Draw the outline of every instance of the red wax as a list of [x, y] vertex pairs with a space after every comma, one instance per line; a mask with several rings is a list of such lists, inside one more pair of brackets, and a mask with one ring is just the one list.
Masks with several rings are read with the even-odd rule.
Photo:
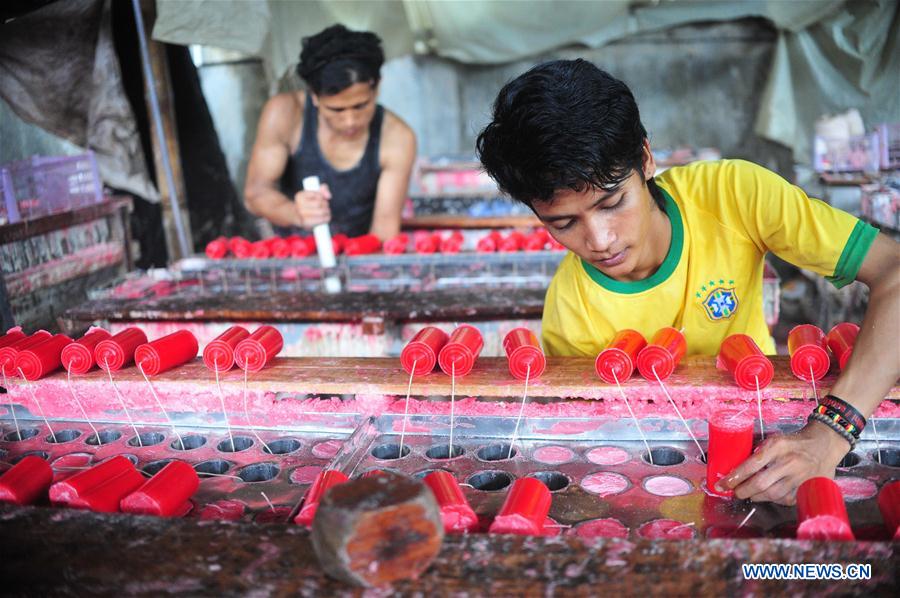
[[283, 338], [276, 328], [268, 325], [261, 326], [248, 337], [237, 344], [234, 351], [235, 360], [239, 368], [246, 369], [251, 372], [257, 372], [267, 365], [281, 350], [283, 346]]
[[347, 255], [363, 255], [375, 253], [381, 248], [381, 240], [375, 235], [371, 234], [367, 234], [361, 236], [349, 239], [346, 244], [343, 252]]
[[0, 348], [5, 347], [17, 342], [27, 337], [19, 326], [12, 328], [5, 334], [0, 338]]
[[497, 249], [501, 252], [515, 252], [520, 250], [524, 242], [524, 235], [517, 231], [512, 231], [504, 238], [500, 242]]
[[895, 541], [900, 539], [900, 480], [888, 483], [884, 486], [879, 494], [877, 501], [883, 519], [886, 527]]
[[531, 477], [526, 477], [518, 479], [514, 482], [502, 507], [489, 529], [489, 533], [529, 535], [539, 535], [543, 532], [544, 523], [551, 505], [551, 495], [547, 487], [538, 479]]
[[257, 259], [266, 259], [271, 257], [271, 252], [268, 244], [263, 240], [252, 243], [250, 253], [250, 257]]
[[249, 332], [244, 328], [240, 326], [231, 326], [227, 330], [207, 344], [203, 352], [203, 360], [205, 365], [211, 370], [217, 370], [221, 372], [230, 370], [234, 364], [234, 350], [237, 344], [249, 336]]
[[843, 370], [852, 353], [856, 338], [859, 332], [859, 325], [847, 322], [836, 324], [826, 336], [826, 341], [827, 345], [837, 360], [841, 370]]
[[313, 252], [312, 248], [305, 238], [294, 237], [289, 240], [290, 253], [291, 257], [298, 258], [306, 257]]
[[440, 250], [442, 253], [453, 254], [459, 253], [462, 247], [464, 240], [462, 233], [458, 231], [453, 231], [448, 237], [440, 240]]
[[0, 478], [0, 501], [20, 505], [26, 505], [34, 502], [45, 495], [53, 479], [53, 471], [49, 464], [42, 458], [32, 455], [28, 455], [7, 471]]
[[665, 380], [670, 376], [686, 352], [687, 346], [685, 337], [681, 332], [671, 327], [663, 327], [656, 332], [649, 344], [640, 351], [637, 358], [637, 366], [642, 376], [649, 381], [655, 381], [657, 376], [661, 380]]
[[599, 353], [595, 361], [595, 369], [599, 377], [610, 385], [617, 381], [621, 383], [631, 377], [634, 370], [634, 364], [640, 351], [645, 347], [647, 343], [644, 337], [639, 332], [629, 329], [624, 329], [617, 332], [605, 349]]
[[18, 373], [15, 367], [16, 357], [20, 351], [27, 350], [37, 346], [52, 337], [51, 333], [44, 330], [39, 330], [29, 336], [20, 339], [0, 348], [0, 370], [7, 376], [14, 376]]
[[797, 538], [805, 540], [832, 540], [853, 541], [854, 537], [850, 527], [849, 521], [843, 497], [839, 487], [833, 480], [825, 477], [814, 477], [801, 484], [797, 491], [797, 509], [798, 519]]
[[496, 251], [497, 247], [497, 243], [493, 238], [489, 236], [485, 236], [478, 240], [476, 244], [476, 252], [481, 253], [492, 253]]
[[438, 242], [433, 235], [424, 231], [418, 231], [414, 236], [414, 247], [416, 252], [422, 254], [431, 254], [436, 252], [438, 247]]
[[199, 487], [199, 479], [195, 470], [184, 461], [173, 460], [136, 490], [121, 500], [120, 506], [121, 512], [169, 517], [184, 512], [186, 503]]
[[386, 254], [401, 254], [405, 253], [409, 242], [408, 235], [401, 233], [384, 242], [383, 247], [383, 252]]
[[61, 353], [64, 347], [73, 342], [71, 338], [62, 334], [57, 334], [31, 348], [20, 351], [16, 357], [15, 368], [16, 373], [20, 371], [26, 380], [36, 380], [61, 368]]
[[250, 257], [253, 251], [253, 243], [242, 238], [233, 238], [229, 243], [230, 248], [235, 257], [239, 259], [246, 259]]
[[136, 471], [130, 460], [120, 454], [109, 459], [88, 469], [77, 473], [61, 481], [54, 483], [49, 490], [49, 496], [52, 503], [65, 505], [80, 496], [101, 485], [107, 481], [129, 471]]
[[332, 242], [334, 254], [337, 255], [341, 254], [344, 250], [348, 239], [347, 235], [343, 234], [336, 234], [332, 236]]
[[290, 257], [291, 253], [291, 249], [290, 244], [287, 239], [278, 237], [276, 237], [270, 240], [270, 249], [272, 257], [282, 259]]
[[464, 376], [470, 372], [483, 346], [483, 338], [479, 330], [473, 326], [464, 324], [454, 330], [448, 341], [440, 351], [438, 361], [442, 371], [448, 375]]
[[560, 243], [555, 239], [551, 237], [548, 242], [549, 244], [549, 249], [552, 251], [565, 251], [566, 247]]
[[145, 479], [141, 473], [133, 468], [113, 477], [112, 477], [72, 499], [67, 505], [72, 508], [86, 509], [96, 512], [118, 512], [121, 500], [142, 486]]
[[504, 337], [503, 346], [508, 358], [508, 365], [511, 375], [517, 379], [524, 380], [527, 374], [531, 379], [539, 377], [544, 371], [546, 364], [546, 360], [536, 335], [527, 328], [521, 327], [512, 330]]
[[752, 416], [737, 409], [724, 409], [716, 412], [709, 418], [708, 423], [709, 438], [707, 452], [707, 469], [706, 482], [708, 491], [714, 495], [729, 497], [733, 496], [733, 491], [718, 492], [714, 489], [714, 485], [724, 478], [749, 457], [752, 450], [754, 421]]
[[794, 375], [804, 381], [811, 382], [810, 371], [815, 380], [821, 379], [828, 371], [830, 364], [824, 332], [816, 326], [808, 324], [802, 324], [794, 327], [789, 333], [787, 343], [790, 356], [791, 369]]
[[101, 341], [95, 346], [94, 353], [95, 361], [101, 369], [116, 371], [133, 361], [135, 352], [138, 346], [147, 343], [147, 337], [141, 329], [134, 327], [130, 327], [118, 333], [107, 339]]
[[218, 237], [208, 243], [205, 249], [205, 253], [209, 259], [222, 259], [228, 254], [228, 240], [224, 237]]
[[478, 518], [466, 499], [455, 477], [447, 471], [437, 470], [423, 477], [423, 482], [431, 489], [438, 503], [445, 532], [450, 533], [462, 533], [478, 531], [479, 523]]
[[180, 330], [150, 342], [140, 345], [135, 351], [135, 361], [147, 376], [153, 376], [194, 359], [198, 352], [198, 341], [190, 331]]
[[721, 345], [717, 360], [717, 367], [728, 370], [733, 376], [737, 385], [744, 389], [753, 390], [757, 389], [757, 378], [759, 389], [766, 387], [771, 381], [774, 376], [774, 367], [771, 361], [766, 357], [752, 338], [744, 334], [733, 334], [726, 338]]
[[[402, 350], [400, 357], [402, 367], [408, 374], [421, 375], [429, 373], [433, 371], [437, 362], [437, 356], [448, 341], [448, 335], [442, 330], [433, 326], [426, 326], [417, 333]], [[411, 370], [415, 362], [415, 373]]]
[[535, 232], [524, 239], [523, 248], [526, 251], [540, 251], [544, 249], [547, 243], [547, 237], [539, 232]]
[[110, 338], [110, 333], [102, 328], [94, 328], [78, 340], [65, 346], [62, 350], [61, 357], [62, 364], [67, 370], [73, 374], [83, 374], [89, 371], [96, 365], [94, 357], [94, 350], [97, 344], [101, 341]]
[[309, 527], [312, 523], [318, 506], [321, 499], [329, 488], [348, 481], [348, 477], [343, 473], [337, 470], [323, 470], [316, 478], [307, 493], [302, 507], [294, 520], [295, 523]]

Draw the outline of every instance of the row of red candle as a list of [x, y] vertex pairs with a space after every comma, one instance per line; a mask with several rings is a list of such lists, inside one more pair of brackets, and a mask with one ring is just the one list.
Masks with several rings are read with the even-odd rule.
[[[314, 236], [302, 237], [295, 235], [287, 237], [275, 237], [254, 242], [249, 241], [241, 237], [220, 237], [209, 242], [204, 250], [209, 259], [223, 259], [230, 256], [240, 259], [270, 259], [303, 258], [315, 254], [317, 250]], [[368, 234], [351, 238], [341, 234], [336, 234], [331, 237], [335, 254], [358, 255], [371, 254], [380, 250], [382, 245], [380, 240], [376, 235]]]

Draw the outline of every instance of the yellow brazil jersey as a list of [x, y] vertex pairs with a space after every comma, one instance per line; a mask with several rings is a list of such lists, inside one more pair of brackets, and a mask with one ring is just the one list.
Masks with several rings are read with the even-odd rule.
[[850, 215], [808, 196], [773, 172], [741, 160], [701, 162], [668, 170], [655, 178], [665, 197], [667, 214], [672, 227], [672, 239], [667, 256], [654, 274], [641, 281], [628, 282], [611, 279], [571, 252], [564, 257], [547, 291], [542, 326], [544, 349], [551, 355], [597, 356], [618, 330], [629, 328], [639, 331], [649, 340], [660, 327], [684, 328], [689, 354], [717, 355], [721, 342], [732, 333], [748, 333], [766, 354], [776, 351], [764, 319], [762, 295], [764, 256], [768, 250], [797, 266], [828, 277], [838, 288], [853, 281], [878, 230]]

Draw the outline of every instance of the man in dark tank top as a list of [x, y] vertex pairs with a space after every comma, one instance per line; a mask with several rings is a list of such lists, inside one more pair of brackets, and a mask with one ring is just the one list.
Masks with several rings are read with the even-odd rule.
[[[249, 164], [245, 189], [245, 204], [251, 212], [270, 221], [278, 234], [285, 235], [312, 229], [316, 224], [329, 223], [332, 233], [343, 233], [352, 237], [372, 232], [384, 241], [399, 232], [402, 209], [416, 152], [415, 136], [408, 125], [376, 102], [384, 56], [378, 36], [369, 32], [353, 32], [340, 25], [334, 25], [313, 36], [303, 39], [298, 73], [307, 85], [307, 90], [279, 94], [270, 99], [263, 108]], [[321, 191], [303, 191], [302, 179], [316, 175], [322, 184]]]

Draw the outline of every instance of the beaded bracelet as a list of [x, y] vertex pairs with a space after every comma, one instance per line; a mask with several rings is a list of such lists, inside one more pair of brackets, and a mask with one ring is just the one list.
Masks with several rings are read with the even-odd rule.
[[820, 404], [829, 407], [830, 410], [839, 414], [846, 420], [852, 424], [860, 431], [866, 426], [866, 419], [853, 405], [836, 396], [829, 394], [824, 397], [820, 400]]
[[817, 421], [824, 424], [833, 430], [849, 443], [851, 450], [854, 448], [857, 442], [857, 438], [840, 425], [835, 422], [827, 416], [813, 411], [808, 417], [808, 422]]

